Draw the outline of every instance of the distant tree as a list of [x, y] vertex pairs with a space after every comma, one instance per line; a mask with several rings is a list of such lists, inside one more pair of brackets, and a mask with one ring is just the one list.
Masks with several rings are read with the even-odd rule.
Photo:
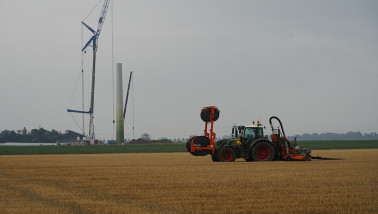
[[5, 130], [0, 133], [0, 142], [51, 142], [55, 142], [55, 139], [60, 137], [62, 134], [59, 132], [53, 129], [51, 132], [42, 128], [36, 129], [32, 129], [30, 133], [29, 134], [27, 130], [25, 127], [21, 130], [20, 130], [15, 131]]
[[27, 130], [25, 126], [22, 131], [22, 135], [24, 136], [27, 135], [28, 131], [27, 133]]
[[12, 131], [8, 130], [4, 130], [0, 133], [1, 137], [0, 140], [1, 140], [0, 142], [5, 142], [9, 141], [10, 137], [10, 132]]
[[296, 135], [287, 137], [291, 140], [292, 140], [296, 137], [299, 140], [346, 140], [365, 139], [378, 139], [378, 135], [374, 132], [370, 134], [363, 134], [360, 132], [348, 132], [344, 134], [334, 133], [320, 133], [322, 134], [315, 133], [311, 134], [305, 133], [301, 135]]
[[53, 128], [51, 132], [47, 132], [47, 137], [49, 141], [53, 142], [54, 140], [55, 139], [59, 137], [60, 135], [60, 133], [54, 129]]
[[163, 139], [159, 139], [156, 143], [175, 143], [171, 140], [166, 138], [161, 138]]

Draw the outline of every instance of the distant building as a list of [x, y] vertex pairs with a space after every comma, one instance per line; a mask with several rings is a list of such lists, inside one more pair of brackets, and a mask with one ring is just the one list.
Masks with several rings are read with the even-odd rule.
[[85, 136], [76, 132], [70, 130], [66, 130], [63, 134], [55, 139], [56, 142], [63, 143], [67, 144], [68, 143], [76, 144], [83, 140], [83, 139]]
[[145, 140], [150, 141], [150, 137], [149, 134], [145, 133], [141, 135], [141, 139]]

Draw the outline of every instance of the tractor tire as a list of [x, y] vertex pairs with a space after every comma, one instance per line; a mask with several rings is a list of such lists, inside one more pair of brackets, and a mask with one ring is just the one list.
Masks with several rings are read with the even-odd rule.
[[265, 141], [257, 143], [252, 149], [251, 154], [251, 155], [254, 161], [271, 161], [273, 160], [275, 156], [275, 152], [274, 147], [268, 142]]
[[213, 155], [211, 155], [212, 161], [215, 162], [219, 162], [219, 160], [216, 153]]
[[235, 149], [233, 149], [229, 147], [222, 147], [224, 148], [220, 148], [218, 154], [217, 152], [217, 157], [220, 162], [234, 162], [236, 158], [236, 154], [234, 150]]

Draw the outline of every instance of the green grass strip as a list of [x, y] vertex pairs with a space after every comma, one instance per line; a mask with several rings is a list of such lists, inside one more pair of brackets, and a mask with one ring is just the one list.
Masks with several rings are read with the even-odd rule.
[[[148, 153], [171, 152], [185, 152], [185, 144], [145, 144], [143, 145], [102, 145], [80, 146], [0, 146], [0, 155], [21, 155], [44, 154], [90, 154], [113, 153]], [[314, 150], [335, 149], [355, 149], [378, 148], [378, 140], [333, 140], [327, 141], [324, 140], [320, 141], [298, 141], [298, 145], [302, 148], [310, 148]]]
[[334, 149], [357, 149], [374, 148], [378, 148], [378, 140], [327, 140], [323, 140], [319, 141], [298, 141], [298, 145], [302, 148], [310, 148], [315, 150]]
[[170, 152], [185, 152], [185, 144], [146, 144], [144, 145], [102, 145], [80, 146], [0, 146], [0, 155], [18, 155], [41, 154], [90, 154], [113, 153], [147, 153]]

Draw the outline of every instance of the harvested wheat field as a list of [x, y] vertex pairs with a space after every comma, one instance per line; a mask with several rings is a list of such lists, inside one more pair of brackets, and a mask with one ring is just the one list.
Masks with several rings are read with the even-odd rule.
[[0, 156], [0, 213], [378, 213], [378, 149], [367, 149], [363, 150], [323, 150], [313, 151], [314, 155], [341, 158], [344, 160], [314, 160], [310, 162], [245, 162], [241, 160], [233, 163], [214, 163], [209, 156], [203, 157], [194, 157], [187, 153], [111, 154], [79, 155], [40, 155], [18, 156]]

